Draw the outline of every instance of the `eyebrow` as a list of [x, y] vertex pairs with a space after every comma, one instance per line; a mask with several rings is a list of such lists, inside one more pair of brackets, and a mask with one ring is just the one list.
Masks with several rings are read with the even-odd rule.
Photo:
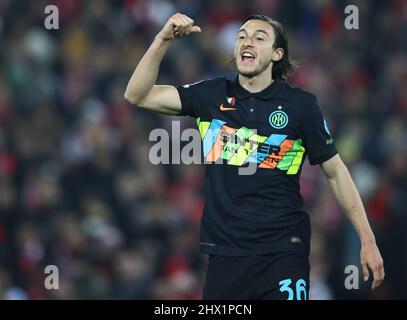
[[[263, 33], [267, 36], [269, 37], [269, 34], [265, 31], [261, 29], [257, 29], [256, 28], [255, 33]], [[247, 30], [243, 28], [241, 28], [238, 32], [238, 33], [243, 32], [247, 33]]]

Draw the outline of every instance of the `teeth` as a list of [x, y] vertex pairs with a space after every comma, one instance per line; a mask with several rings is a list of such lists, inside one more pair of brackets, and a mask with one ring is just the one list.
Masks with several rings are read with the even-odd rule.
[[254, 58], [254, 56], [252, 54], [248, 53], [244, 53], [243, 52], [242, 57], [250, 58]]

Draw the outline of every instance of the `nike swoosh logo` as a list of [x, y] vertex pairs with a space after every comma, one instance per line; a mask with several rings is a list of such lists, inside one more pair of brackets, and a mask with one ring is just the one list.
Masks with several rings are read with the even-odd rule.
[[227, 111], [238, 110], [236, 108], [224, 107], [222, 103], [220, 106], [220, 111]]

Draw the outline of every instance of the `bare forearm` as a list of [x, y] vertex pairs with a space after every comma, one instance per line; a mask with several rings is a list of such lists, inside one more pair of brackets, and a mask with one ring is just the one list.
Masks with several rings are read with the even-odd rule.
[[377, 246], [375, 238], [370, 226], [359, 194], [348, 170], [338, 154], [330, 159], [322, 163], [321, 167], [328, 180], [330, 186], [339, 204], [350, 220], [359, 235], [361, 242], [361, 251], [360, 255], [362, 268], [365, 282], [369, 277], [369, 268], [373, 275], [372, 290], [380, 286], [385, 276], [383, 260]]
[[200, 26], [194, 26], [194, 21], [186, 15], [177, 13], [168, 19], [162, 30], [158, 33], [154, 40], [138, 64], [129, 81], [123, 97], [130, 103], [158, 113], [170, 115], [178, 115], [182, 109], [182, 105], [177, 88], [171, 85], [156, 85], [159, 68], [164, 55], [172, 42], [173, 41], [191, 33], [201, 32]]
[[128, 83], [125, 93], [126, 99], [135, 103], [139, 101], [148, 94], [156, 82], [161, 61], [171, 42], [171, 40], [163, 40], [159, 37], [155, 37], [153, 42], [140, 61], [132, 75]]
[[359, 235], [362, 244], [369, 242], [375, 241], [374, 235], [370, 227], [360, 195], [345, 165], [340, 165], [338, 169], [337, 174], [333, 177], [328, 179], [329, 184], [340, 206], [350, 220]]

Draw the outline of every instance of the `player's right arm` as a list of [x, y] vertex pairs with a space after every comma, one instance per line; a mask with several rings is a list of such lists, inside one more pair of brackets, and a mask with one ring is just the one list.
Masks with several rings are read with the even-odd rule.
[[129, 103], [157, 112], [172, 115], [176, 115], [180, 113], [182, 107], [180, 98], [177, 90], [174, 86], [168, 85], [156, 85], [160, 64], [164, 55], [172, 42], [173, 41], [192, 32], [200, 32], [201, 30], [198, 26], [194, 26], [194, 21], [186, 15], [178, 13], [170, 18], [160, 32], [156, 36], [153, 42], [140, 61], [132, 75], [128, 83], [124, 96]]

